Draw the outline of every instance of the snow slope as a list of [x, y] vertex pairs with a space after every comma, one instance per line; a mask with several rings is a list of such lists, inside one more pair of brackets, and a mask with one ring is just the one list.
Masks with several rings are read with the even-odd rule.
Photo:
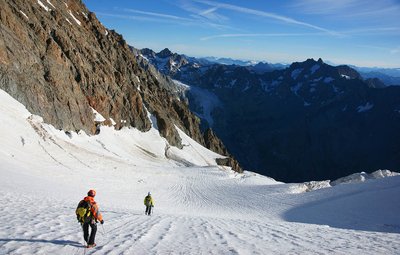
[[[304, 184], [285, 184], [251, 172], [237, 174], [227, 168], [217, 166], [213, 159], [219, 156], [207, 150], [180, 132], [185, 145], [183, 150], [170, 147], [154, 128], [145, 134], [135, 129], [124, 129], [118, 132], [109, 127], [102, 127], [99, 135], [89, 136], [83, 133], [66, 133], [43, 123], [40, 117], [31, 115], [24, 107], [4, 92], [0, 90], [0, 161], [0, 254], [400, 254], [400, 176], [353, 184], [339, 185], [310, 192], [304, 192]], [[74, 215], [75, 207], [89, 189], [97, 189], [96, 199], [104, 216], [105, 224], [99, 228], [96, 240], [98, 247], [90, 250], [84, 249], [82, 233]], [[155, 202], [154, 214], [150, 217], [144, 215], [143, 199], [148, 191], [152, 192]]]

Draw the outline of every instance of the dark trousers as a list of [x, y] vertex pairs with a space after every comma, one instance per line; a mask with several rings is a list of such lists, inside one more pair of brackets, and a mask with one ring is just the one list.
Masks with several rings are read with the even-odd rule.
[[145, 213], [146, 215], [150, 215], [151, 214], [151, 210], [152, 206], [146, 206], [146, 210]]
[[[84, 239], [88, 245], [94, 244], [95, 240], [95, 236], [97, 231], [97, 227], [96, 223], [87, 222], [89, 223], [84, 223], [82, 226], [84, 234]], [[89, 235], [89, 224], [91, 228], [90, 238]]]

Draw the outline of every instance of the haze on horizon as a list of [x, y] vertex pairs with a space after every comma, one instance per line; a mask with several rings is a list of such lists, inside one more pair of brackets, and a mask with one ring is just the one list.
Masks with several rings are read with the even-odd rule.
[[235, 0], [229, 1], [187, 0], [169, 1], [165, 0], [151, 1], [131, 1], [83, 0], [90, 10], [95, 13], [105, 26], [122, 34], [129, 44], [138, 48], [150, 48], [156, 51], [168, 48], [175, 52], [197, 57], [210, 56], [262, 61], [273, 63], [290, 63], [296, 61], [303, 61], [308, 58], [318, 58], [338, 64], [348, 64], [366, 67], [400, 68], [400, 2], [393, 0], [341, 0], [337, 1], [319, 0], [305, 0], [273, 1], [272, 2]]

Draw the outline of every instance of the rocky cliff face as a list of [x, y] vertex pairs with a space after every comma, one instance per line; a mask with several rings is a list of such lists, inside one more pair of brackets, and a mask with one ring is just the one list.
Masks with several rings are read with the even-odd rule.
[[139, 89], [141, 82], [156, 83], [154, 79], [138, 68], [137, 64], [131, 55], [128, 47], [122, 37], [112, 31], [108, 31], [96, 18], [94, 14], [89, 12], [80, 1], [51, 1], [51, 2], [10, 0], [3, 4], [0, 15], [2, 36], [0, 44], [2, 88], [27, 106], [29, 110], [42, 116], [46, 122], [54, 124], [56, 127], [68, 130], [78, 130], [82, 129], [89, 133], [93, 133], [95, 125], [90, 107], [94, 108], [106, 118], [112, 118], [116, 123], [117, 128], [127, 125], [131, 125], [143, 130], [149, 129], [150, 125]]
[[0, 87], [22, 103], [32, 112], [43, 117], [44, 121], [64, 130], [83, 130], [93, 135], [96, 131], [92, 108], [106, 118], [105, 125], [115, 123], [115, 128], [119, 129], [125, 126], [132, 126], [146, 132], [151, 126], [147, 111], [156, 116], [160, 133], [174, 146], [181, 147], [181, 142], [174, 125], [176, 125], [201, 144], [205, 144], [204, 138], [199, 128], [199, 119], [189, 111], [187, 105], [176, 96], [171, 88], [175, 85], [170, 81], [157, 76], [150, 70], [142, 67], [121, 35], [107, 29], [99, 22], [94, 13], [89, 12], [80, 0], [54, 0], [44, 1], [4, 0], [0, 12]]

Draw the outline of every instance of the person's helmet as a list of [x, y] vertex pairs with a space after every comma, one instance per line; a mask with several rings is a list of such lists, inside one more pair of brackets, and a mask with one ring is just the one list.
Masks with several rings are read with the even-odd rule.
[[87, 194], [87, 195], [91, 197], [95, 197], [96, 193], [96, 191], [94, 190], [89, 190]]
[[151, 194], [149, 191], [148, 193], [149, 197]]

